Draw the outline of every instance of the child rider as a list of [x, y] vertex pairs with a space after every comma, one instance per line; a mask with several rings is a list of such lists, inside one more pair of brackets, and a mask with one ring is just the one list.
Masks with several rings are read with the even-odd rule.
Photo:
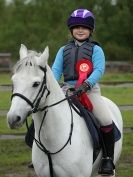
[[101, 96], [100, 88], [98, 83], [102, 76], [104, 72], [105, 66], [105, 58], [104, 53], [101, 47], [95, 42], [91, 41], [92, 34], [95, 26], [95, 20], [94, 16], [91, 12], [86, 9], [76, 9], [70, 16], [67, 21], [67, 25], [72, 35], [73, 39], [72, 41], [68, 42], [68, 44], [60, 48], [57, 54], [54, 62], [52, 68], [52, 70], [57, 81], [59, 81], [63, 73], [65, 83], [70, 85], [75, 86], [78, 76], [75, 68], [77, 61], [83, 58], [87, 59], [93, 63], [93, 70], [92, 72], [81, 85], [77, 88], [77, 92], [82, 93], [86, 91], [93, 106], [93, 111], [92, 111], [94, 115], [98, 120], [100, 124], [100, 128], [102, 137], [105, 145], [105, 149], [103, 151], [103, 155], [99, 169], [98, 173], [104, 175], [108, 176], [113, 175], [115, 167], [113, 163], [114, 149], [114, 140], [113, 121], [113, 116], [111, 112], [104, 101]]

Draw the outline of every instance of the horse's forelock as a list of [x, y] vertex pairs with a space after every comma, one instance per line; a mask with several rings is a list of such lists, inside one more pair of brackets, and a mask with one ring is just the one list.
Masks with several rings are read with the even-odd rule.
[[35, 57], [40, 57], [41, 53], [38, 53], [34, 51], [29, 50], [31, 51], [28, 51], [28, 56], [22, 59], [17, 62], [13, 69], [13, 73], [15, 73], [23, 69], [27, 66], [32, 66], [30, 67], [38, 68], [38, 66], [36, 62]]

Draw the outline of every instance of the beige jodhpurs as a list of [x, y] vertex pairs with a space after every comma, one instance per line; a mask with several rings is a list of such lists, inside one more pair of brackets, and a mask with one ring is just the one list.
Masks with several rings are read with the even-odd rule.
[[107, 105], [107, 104], [103, 98], [101, 96], [101, 92], [99, 84], [96, 84], [92, 89], [91, 91], [86, 94], [88, 95], [90, 100], [91, 100], [93, 107], [93, 111], [92, 111], [94, 115], [97, 119], [99, 122], [101, 126], [106, 126], [112, 124], [113, 116], [112, 112], [111, 111]]
[[[113, 116], [112, 112], [110, 110], [107, 105], [107, 104], [104, 100], [101, 95], [101, 92], [99, 84], [96, 84], [92, 89], [92, 90], [87, 92], [87, 94], [92, 103], [93, 107], [93, 111], [92, 111], [94, 115], [97, 119], [101, 126], [106, 126], [112, 124]], [[74, 86], [67, 84], [69, 83], [64, 83], [64, 84], [62, 88], [65, 93], [67, 89], [71, 87], [72, 87]]]

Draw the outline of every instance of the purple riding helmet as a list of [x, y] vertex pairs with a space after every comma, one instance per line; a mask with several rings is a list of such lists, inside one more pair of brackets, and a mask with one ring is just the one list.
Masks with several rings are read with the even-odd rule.
[[95, 18], [92, 12], [91, 12], [86, 9], [78, 9], [74, 11], [68, 19], [67, 21], [67, 25], [69, 29], [70, 29], [76, 26], [83, 26], [87, 27], [92, 30], [94, 29], [95, 25]]

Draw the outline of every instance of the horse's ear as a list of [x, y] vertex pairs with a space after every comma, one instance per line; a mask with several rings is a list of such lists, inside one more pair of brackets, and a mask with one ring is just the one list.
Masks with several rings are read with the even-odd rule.
[[47, 62], [49, 57], [49, 47], [47, 46], [43, 52], [41, 56], [41, 58]]
[[21, 43], [20, 51], [19, 49], [20, 59], [26, 58], [24, 57], [27, 57], [28, 51], [26, 46], [22, 44]]
[[38, 64], [43, 67], [45, 66], [48, 60], [49, 56], [49, 47], [47, 46], [41, 55], [38, 61]]

